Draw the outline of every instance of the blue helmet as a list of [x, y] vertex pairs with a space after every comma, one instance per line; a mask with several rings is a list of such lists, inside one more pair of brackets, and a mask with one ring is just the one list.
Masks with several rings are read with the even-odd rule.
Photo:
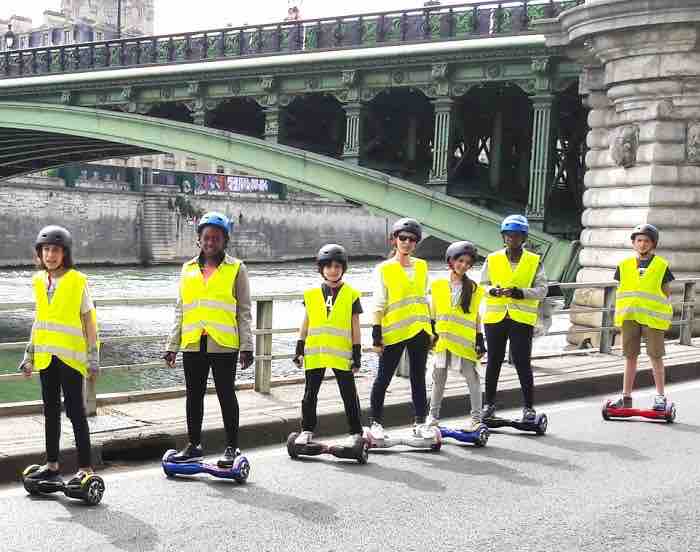
[[228, 217], [220, 213], [214, 212], [206, 212], [201, 218], [196, 229], [199, 235], [205, 226], [209, 225], [221, 228], [224, 232], [225, 237], [228, 238], [233, 228], [233, 224]]
[[522, 215], [508, 215], [503, 221], [501, 225], [501, 233], [506, 232], [518, 232], [522, 233], [526, 235], [529, 233], [529, 225], [528, 221], [526, 217]]

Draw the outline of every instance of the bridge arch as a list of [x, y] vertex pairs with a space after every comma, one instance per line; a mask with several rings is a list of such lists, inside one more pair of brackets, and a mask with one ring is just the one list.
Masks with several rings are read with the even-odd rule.
[[[62, 165], [89, 157], [93, 160], [113, 157], [117, 150], [123, 155], [150, 153], [176, 153], [193, 156], [218, 164], [224, 164], [283, 183], [291, 187], [334, 198], [342, 198], [365, 206], [375, 212], [395, 216], [411, 216], [422, 222], [430, 233], [445, 240], [472, 239], [484, 253], [503, 247], [498, 229], [502, 215], [471, 205], [437, 192], [385, 174], [328, 157], [238, 134], [196, 125], [132, 114], [61, 105], [17, 102], [0, 102], [0, 179]], [[545, 265], [551, 278], [561, 278], [570, 264], [573, 249], [570, 243], [541, 232], [533, 231], [530, 239], [545, 257]], [[36, 148], [36, 142], [42, 139], [64, 152], [65, 156], [46, 154], [47, 148]], [[11, 153], [2, 144], [14, 143]], [[22, 146], [32, 140], [34, 145], [29, 147]]]

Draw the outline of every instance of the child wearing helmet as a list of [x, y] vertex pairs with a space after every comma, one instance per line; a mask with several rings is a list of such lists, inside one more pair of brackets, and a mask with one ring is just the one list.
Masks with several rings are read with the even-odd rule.
[[327, 367], [333, 370], [344, 405], [350, 434], [348, 447], [355, 446], [362, 437], [362, 430], [360, 406], [354, 378], [361, 365], [361, 340], [359, 316], [362, 312], [359, 292], [342, 281], [348, 262], [345, 248], [336, 244], [326, 244], [317, 253], [317, 268], [323, 280], [321, 286], [308, 289], [304, 294], [305, 313], [296, 347], [294, 363], [305, 370], [305, 390], [302, 402], [302, 430], [294, 442], [299, 445], [309, 444], [313, 439], [313, 433], [317, 423], [317, 398]]
[[33, 277], [33, 284], [36, 312], [31, 334], [20, 369], [28, 379], [34, 370], [39, 370], [44, 408], [47, 464], [28, 476], [29, 479], [60, 481], [59, 456], [61, 397], [62, 391], [66, 413], [72, 424], [78, 456], [79, 469], [67, 485], [79, 485], [86, 475], [92, 473], [91, 444], [85, 408], [83, 391], [85, 377], [95, 379], [99, 372], [99, 343], [95, 308], [88, 289], [87, 276], [74, 268], [72, 253], [72, 237], [69, 231], [60, 226], [47, 226], [40, 231], [35, 242], [36, 264], [40, 270]]
[[533, 331], [538, 319], [539, 304], [547, 295], [547, 279], [539, 256], [523, 248], [529, 232], [529, 223], [523, 215], [510, 215], [502, 221], [501, 232], [506, 248], [492, 253], [485, 260], [481, 275], [481, 284], [486, 286], [486, 308], [484, 323], [488, 353], [486, 377], [485, 403], [482, 414], [483, 419], [492, 418], [496, 409], [495, 400], [501, 367], [505, 357], [506, 344], [510, 341], [510, 350], [520, 383], [524, 403], [522, 421], [526, 423], [535, 423], [536, 413], [534, 409], [534, 390], [531, 357]]
[[472, 268], [478, 257], [478, 250], [470, 241], [459, 241], [451, 244], [447, 249], [445, 256], [449, 269], [448, 277], [433, 281], [431, 288], [431, 314], [434, 321], [436, 342], [434, 348], [435, 360], [432, 375], [433, 383], [430, 404], [430, 413], [429, 424], [438, 425], [448, 369], [459, 371], [464, 376], [469, 389], [472, 426], [475, 431], [481, 423], [482, 398], [480, 377], [477, 368], [477, 362], [486, 352], [479, 313], [479, 309], [484, 293], [483, 288], [469, 278], [467, 271]]
[[171, 461], [183, 463], [201, 459], [203, 452], [201, 441], [204, 399], [210, 368], [213, 374], [227, 439], [227, 446], [217, 463], [219, 467], [230, 468], [241, 452], [238, 446], [239, 420], [239, 407], [235, 391], [236, 364], [240, 361], [241, 369], [247, 369], [253, 362], [253, 346], [251, 326], [251, 299], [247, 270], [242, 261], [226, 254], [232, 225], [225, 215], [210, 211], [200, 218], [197, 229], [200, 254], [183, 265], [174, 320], [164, 358], [169, 367], [174, 367], [178, 350], [183, 352], [183, 365], [186, 387], [186, 410], [189, 442], [185, 448], [171, 457]]
[[382, 423], [385, 395], [404, 351], [408, 351], [414, 417], [414, 435], [423, 438], [432, 438], [435, 430], [426, 425], [427, 403], [425, 377], [427, 358], [433, 335], [427, 292], [429, 286], [427, 262], [412, 256], [422, 236], [421, 225], [413, 219], [406, 218], [398, 220], [393, 226], [391, 236], [394, 253], [390, 259], [379, 264], [374, 273], [374, 304], [372, 333], [374, 350], [380, 353], [378, 371], [372, 387], [370, 398], [372, 419], [371, 434], [378, 440], [385, 438]]
[[636, 254], [620, 262], [615, 272], [614, 279], [620, 282], [617, 290], [615, 312], [615, 326], [621, 328], [625, 363], [622, 395], [610, 405], [617, 408], [632, 408], [632, 390], [634, 386], [642, 335], [645, 336], [648, 355], [652, 365], [654, 380], [657, 394], [653, 402], [653, 410], [666, 411], [667, 401], [664, 391], [665, 373], [663, 358], [665, 353], [664, 332], [670, 328], [673, 312], [670, 300], [670, 284], [674, 279], [667, 260], [655, 253], [659, 237], [659, 231], [652, 224], [641, 224], [635, 227], [631, 235], [632, 245]]

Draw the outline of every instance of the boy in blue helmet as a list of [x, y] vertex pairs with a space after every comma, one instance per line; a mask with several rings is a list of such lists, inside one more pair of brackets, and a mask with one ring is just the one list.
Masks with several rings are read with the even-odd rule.
[[531, 361], [533, 330], [537, 322], [539, 304], [547, 295], [547, 279], [539, 256], [523, 248], [529, 232], [529, 223], [523, 215], [510, 215], [502, 221], [501, 232], [506, 248], [489, 254], [484, 264], [481, 276], [481, 284], [487, 287], [486, 309], [484, 324], [488, 353], [483, 419], [492, 418], [496, 410], [495, 399], [501, 367], [505, 357], [506, 344], [510, 341], [510, 349], [522, 390], [524, 406], [522, 420], [527, 423], [534, 423], [536, 419]]
[[186, 386], [186, 407], [189, 444], [170, 459], [174, 462], [188, 462], [201, 459], [203, 452], [201, 444], [201, 430], [203, 418], [203, 404], [210, 367], [213, 374], [227, 438], [227, 446], [217, 465], [230, 468], [241, 451], [238, 447], [239, 409], [235, 391], [236, 364], [239, 360], [242, 369], [249, 368], [253, 361], [250, 289], [246, 267], [242, 262], [226, 253], [232, 224], [224, 214], [209, 212], [200, 219], [197, 229], [200, 254], [183, 265], [174, 323], [164, 358], [170, 367], [174, 367], [177, 351], [183, 351], [183, 364]]

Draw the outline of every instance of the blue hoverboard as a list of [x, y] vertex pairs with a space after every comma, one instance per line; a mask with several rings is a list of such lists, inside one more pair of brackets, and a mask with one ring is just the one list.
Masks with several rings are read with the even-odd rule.
[[176, 463], [169, 460], [177, 451], [173, 449], [169, 449], [162, 457], [162, 467], [164, 472], [167, 477], [173, 477], [179, 475], [185, 475], [189, 476], [204, 473], [223, 479], [228, 479], [233, 480], [240, 484], [245, 483], [249, 476], [251, 467], [247, 458], [242, 455], [235, 458], [232, 468], [222, 468], [214, 464], [203, 462], [198, 462]]
[[490, 434], [489, 428], [484, 424], [480, 424], [478, 428], [472, 432], [465, 429], [458, 429], [441, 426], [439, 428], [442, 439], [450, 438], [460, 442], [473, 444], [477, 447], [483, 447], [487, 444]]

